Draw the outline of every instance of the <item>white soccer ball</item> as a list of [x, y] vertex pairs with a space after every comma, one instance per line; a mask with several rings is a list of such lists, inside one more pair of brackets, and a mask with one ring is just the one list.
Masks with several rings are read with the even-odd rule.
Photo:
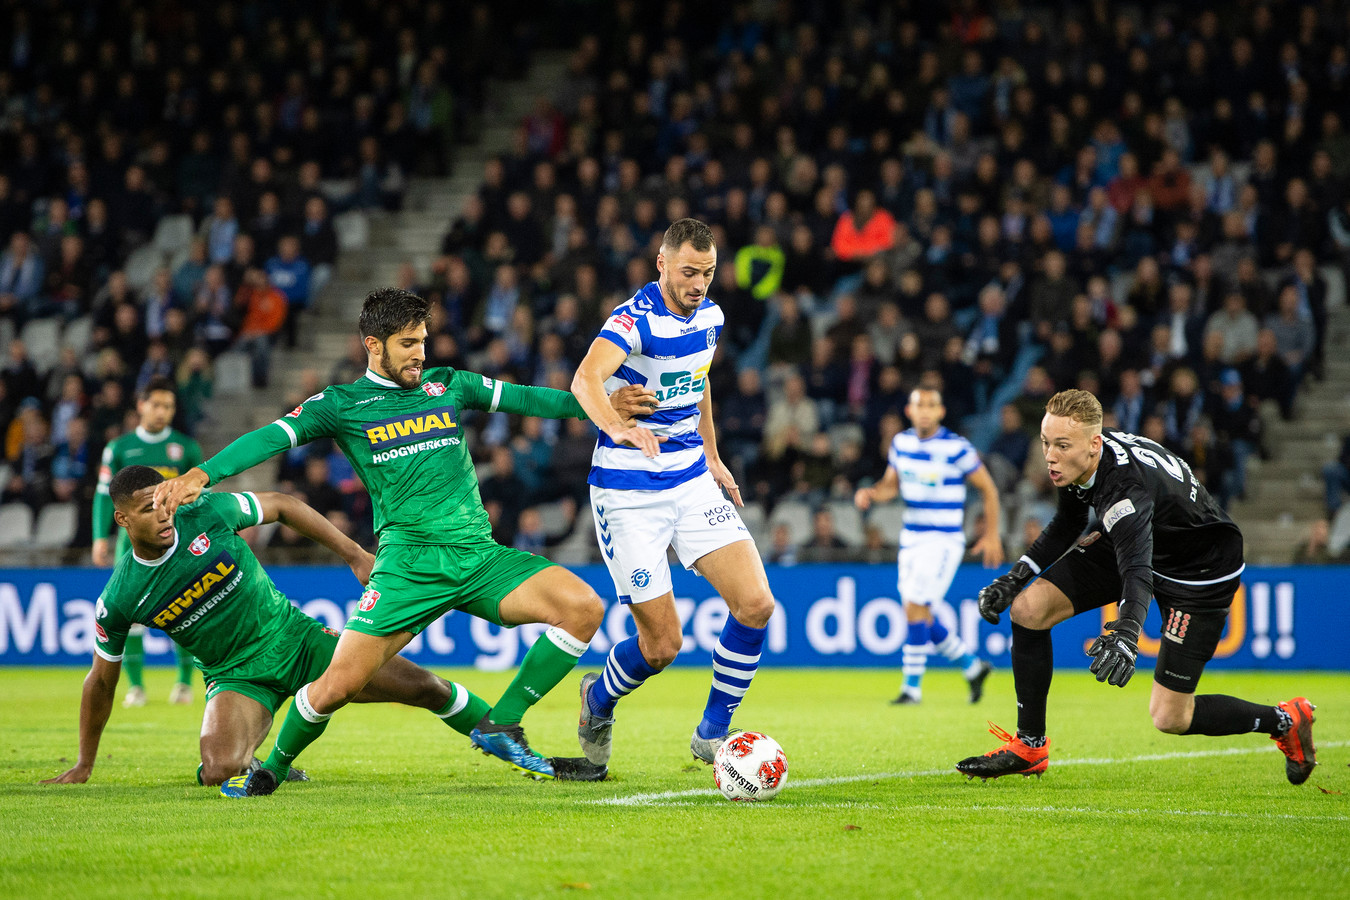
[[741, 732], [732, 735], [721, 745], [716, 754], [713, 769], [716, 786], [727, 799], [735, 801], [755, 801], [772, 799], [781, 789], [787, 781], [788, 763], [784, 751], [775, 740], [760, 732]]

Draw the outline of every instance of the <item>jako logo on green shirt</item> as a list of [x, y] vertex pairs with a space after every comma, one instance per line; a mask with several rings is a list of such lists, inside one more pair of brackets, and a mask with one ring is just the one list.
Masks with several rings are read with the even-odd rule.
[[414, 414], [394, 417], [366, 424], [363, 428], [372, 448], [385, 449], [399, 446], [429, 437], [452, 435], [458, 432], [456, 407], [448, 405]]

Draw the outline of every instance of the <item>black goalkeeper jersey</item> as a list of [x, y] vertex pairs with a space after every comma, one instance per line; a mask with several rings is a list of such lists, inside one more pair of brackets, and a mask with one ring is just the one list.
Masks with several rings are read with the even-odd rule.
[[1104, 433], [1101, 463], [1088, 485], [1060, 488], [1056, 514], [1024, 556], [1038, 572], [1056, 560], [1083, 533], [1089, 521], [1089, 507], [1096, 512], [1100, 528], [1114, 548], [1127, 605], [1146, 610], [1155, 589], [1155, 577], [1168, 583], [1169, 593], [1184, 594], [1232, 579], [1244, 569], [1242, 532], [1197, 479], [1187, 463], [1152, 440], [1117, 431]]

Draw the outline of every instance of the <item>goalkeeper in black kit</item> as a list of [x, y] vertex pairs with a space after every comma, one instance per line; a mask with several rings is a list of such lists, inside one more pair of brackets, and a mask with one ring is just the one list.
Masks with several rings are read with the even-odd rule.
[[[1152, 597], [1157, 598], [1164, 626], [1148, 710], [1156, 728], [1166, 733], [1217, 735], [1259, 732], [1271, 735], [1285, 755], [1288, 781], [1302, 785], [1314, 769], [1313, 706], [1302, 696], [1271, 707], [1223, 695], [1195, 693], [1202, 671], [1215, 652], [1244, 567], [1242, 533], [1194, 476], [1188, 464], [1151, 440], [1116, 431], [1102, 433], [1102, 408], [1096, 397], [1083, 390], [1067, 390], [1050, 397], [1041, 427], [1041, 444], [1051, 480], [1058, 490], [1058, 508], [1050, 524], [1010, 571], [979, 592], [980, 613], [994, 625], [1003, 611], [1011, 609], [1012, 633], [1011, 659], [1018, 706], [1018, 730], [1013, 736], [994, 725], [992, 732], [1005, 743], [991, 752], [959, 761], [957, 769], [971, 778], [1042, 774], [1050, 763], [1045, 710], [1053, 669], [1051, 628], [1072, 616], [1118, 602], [1118, 616], [1089, 647], [1090, 670], [1100, 682], [1123, 687], [1134, 673], [1141, 629]], [[1096, 512], [1095, 532], [1080, 540], [1089, 523], [1089, 511]]]

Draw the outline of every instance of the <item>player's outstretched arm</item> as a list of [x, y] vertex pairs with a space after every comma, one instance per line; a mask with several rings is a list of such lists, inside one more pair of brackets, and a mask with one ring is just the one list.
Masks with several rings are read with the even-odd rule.
[[660, 451], [658, 438], [650, 431], [642, 427], [626, 425], [623, 417], [614, 410], [604, 388], [604, 381], [614, 374], [627, 358], [627, 353], [611, 341], [597, 337], [576, 372], [572, 384], [572, 394], [598, 428], [616, 443], [637, 447], [649, 458], [657, 457]]
[[[327, 427], [330, 412], [316, 402], [324, 397], [320, 394], [306, 402], [287, 418], [278, 420], [239, 437], [206, 462], [156, 486], [154, 500], [156, 506], [165, 505], [171, 514], [181, 505], [195, 500], [204, 488], [252, 467], [281, 452], [325, 434], [332, 433]], [[304, 412], [306, 419], [298, 418]]]
[[984, 566], [988, 568], [998, 567], [1003, 563], [1004, 557], [1000, 531], [1001, 511], [998, 490], [986, 468], [982, 465], [967, 476], [968, 482], [982, 494], [984, 507], [983, 518], [984, 529], [980, 540], [974, 545], [973, 550], [981, 555]]
[[79, 755], [76, 765], [54, 778], [42, 780], [43, 784], [86, 783], [94, 766], [100, 739], [113, 705], [121, 667], [120, 662], [109, 661], [96, 654], [90, 671], [84, 681], [80, 710], [79, 737]]
[[883, 503], [892, 500], [898, 496], [899, 490], [898, 476], [894, 467], [888, 466], [882, 479], [871, 487], [859, 488], [855, 493], [854, 501], [857, 508], [866, 511], [874, 503]]
[[262, 510], [263, 522], [279, 522], [332, 551], [348, 565], [362, 585], [368, 584], [375, 557], [342, 532], [325, 517], [296, 497], [277, 492], [263, 492], [256, 495]]

